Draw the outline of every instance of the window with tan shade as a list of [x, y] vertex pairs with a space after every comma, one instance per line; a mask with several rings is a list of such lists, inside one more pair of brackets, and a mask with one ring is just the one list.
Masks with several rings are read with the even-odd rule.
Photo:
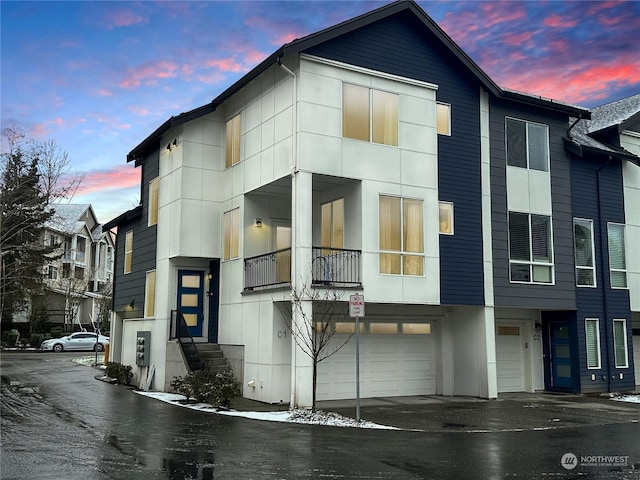
[[154, 317], [155, 313], [155, 301], [156, 279], [156, 270], [151, 270], [146, 273], [145, 296], [145, 306], [144, 317]]
[[321, 210], [321, 236], [322, 246], [339, 249], [344, 248], [344, 199], [340, 198], [322, 205]]
[[453, 204], [449, 202], [439, 202], [439, 233], [446, 235], [454, 235], [453, 217]]
[[379, 273], [387, 274], [424, 276], [424, 245], [423, 222], [423, 202], [419, 200], [381, 195], [379, 199]]
[[159, 188], [159, 176], [149, 182], [149, 192], [148, 215], [148, 226], [156, 225], [158, 222], [158, 210]]
[[442, 103], [436, 103], [436, 125], [438, 134], [442, 135], [451, 136], [451, 105]]
[[240, 114], [237, 115], [226, 122], [226, 135], [225, 158], [225, 166], [228, 168], [240, 161]]
[[386, 92], [352, 84], [343, 83], [343, 137], [395, 146], [398, 146], [398, 94]]
[[133, 242], [133, 230], [126, 232], [125, 239], [124, 265], [124, 274], [131, 273], [132, 269]]
[[235, 258], [237, 258], [239, 254], [238, 250], [239, 242], [239, 209], [237, 208], [224, 214], [224, 260]]

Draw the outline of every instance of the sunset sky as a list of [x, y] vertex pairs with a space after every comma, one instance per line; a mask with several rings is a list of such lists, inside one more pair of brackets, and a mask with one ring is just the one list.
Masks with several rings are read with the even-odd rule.
[[[1, 106], [2, 128], [19, 127], [36, 140], [52, 140], [69, 155], [75, 169], [86, 177], [73, 203], [91, 203], [103, 224], [139, 203], [139, 170], [126, 163], [126, 155], [169, 117], [206, 104], [285, 43], [379, 7], [389, 2], [359, 1], [134, 1], [42, 1], [0, 1], [1, 33]], [[597, 106], [640, 92], [640, 2], [592, 1], [418, 1], [420, 5], [498, 85], [587, 107]]]

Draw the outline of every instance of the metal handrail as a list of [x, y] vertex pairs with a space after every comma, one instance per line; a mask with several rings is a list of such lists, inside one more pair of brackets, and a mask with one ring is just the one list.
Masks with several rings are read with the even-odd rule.
[[[200, 370], [204, 368], [204, 363], [200, 357], [196, 344], [191, 334], [188, 326], [181, 311], [177, 310], [171, 310], [171, 316], [170, 339], [177, 339], [179, 342], [191, 370]], [[193, 362], [189, 360], [193, 358]]]

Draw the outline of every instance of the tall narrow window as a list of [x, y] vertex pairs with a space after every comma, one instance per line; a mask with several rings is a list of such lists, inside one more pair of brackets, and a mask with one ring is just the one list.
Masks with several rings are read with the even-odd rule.
[[48, 268], [48, 279], [53, 280], [57, 280], [58, 276], [58, 269], [57, 267], [53, 265], [49, 265]]
[[133, 230], [126, 232], [125, 239], [124, 265], [124, 274], [131, 273], [132, 269], [133, 242]]
[[625, 247], [625, 226], [621, 224], [608, 223], [608, 238], [609, 260], [611, 288], [627, 288], [627, 273]]
[[226, 122], [226, 135], [225, 158], [225, 164], [227, 168], [232, 166], [240, 161], [240, 113]]
[[588, 369], [597, 369], [601, 368], [600, 336], [599, 327], [599, 319], [586, 319], [585, 324], [586, 332], [586, 343], [587, 365]]
[[453, 203], [447, 202], [439, 202], [439, 234], [452, 235], [454, 234], [454, 228]]
[[158, 210], [159, 188], [159, 176], [149, 182], [149, 191], [148, 214], [148, 226], [156, 225], [158, 222]]
[[146, 273], [145, 296], [145, 304], [144, 317], [154, 317], [155, 313], [155, 304], [156, 282], [156, 270], [151, 270]]
[[510, 278], [512, 282], [539, 283], [553, 283], [553, 266], [551, 224], [551, 217], [547, 216], [524, 213], [509, 212], [509, 240], [510, 262]]
[[321, 210], [321, 238], [322, 246], [339, 249], [344, 248], [344, 199], [340, 198], [322, 205]]
[[237, 207], [236, 209], [229, 211], [224, 214], [224, 260], [226, 260], [238, 257], [239, 237], [239, 210]]
[[576, 271], [576, 282], [577, 286], [582, 286], [595, 287], [596, 283], [594, 251], [593, 220], [581, 219], [576, 218], [574, 221], [574, 247]]
[[436, 103], [436, 125], [438, 134], [442, 135], [451, 136], [451, 105], [442, 103]]
[[409, 275], [424, 276], [424, 244], [423, 221], [423, 204], [422, 200], [409, 199], [381, 195], [379, 201], [379, 271], [386, 274]]
[[549, 145], [548, 128], [546, 125], [536, 124], [514, 119], [506, 118], [506, 147], [507, 165], [541, 171], [548, 171], [549, 167]]
[[398, 95], [391, 93], [346, 83], [343, 86], [343, 137], [383, 144], [397, 146], [398, 142]]
[[629, 368], [628, 359], [627, 338], [626, 321], [625, 319], [613, 319], [613, 332], [615, 363], [616, 368]]

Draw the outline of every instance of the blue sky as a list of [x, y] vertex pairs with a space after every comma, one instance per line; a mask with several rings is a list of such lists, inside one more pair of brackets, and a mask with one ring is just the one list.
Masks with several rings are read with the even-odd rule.
[[[0, 2], [1, 32], [1, 104], [2, 130], [13, 125], [22, 129], [33, 139], [54, 141], [68, 154], [74, 168], [86, 177], [73, 202], [92, 204], [102, 223], [133, 207], [139, 202], [139, 170], [126, 163], [126, 155], [169, 117], [206, 104], [284, 43], [379, 7], [389, 2], [361, 1], [93, 1], [4, 1]], [[587, 107], [603, 104], [640, 92], [640, 2], [596, 1], [417, 1], [420, 5], [499, 85]]]

